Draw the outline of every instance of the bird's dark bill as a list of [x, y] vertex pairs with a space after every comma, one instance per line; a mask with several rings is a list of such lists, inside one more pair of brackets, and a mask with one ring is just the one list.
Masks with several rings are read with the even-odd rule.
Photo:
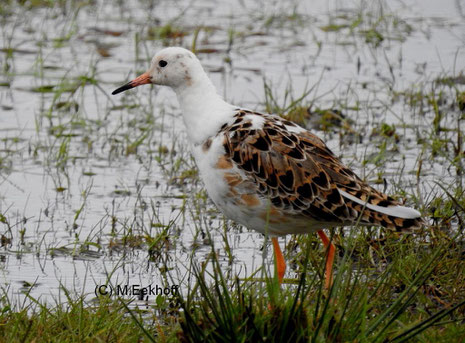
[[123, 92], [127, 90], [144, 84], [148, 84], [151, 83], [151, 79], [149, 74], [148, 73], [144, 73], [133, 80], [122, 86], [113, 91], [112, 94], [113, 95]]

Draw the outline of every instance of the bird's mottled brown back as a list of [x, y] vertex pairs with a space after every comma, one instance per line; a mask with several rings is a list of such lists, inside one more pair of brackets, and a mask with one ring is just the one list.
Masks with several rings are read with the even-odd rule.
[[[355, 224], [366, 225], [377, 225], [400, 231], [422, 226], [421, 218], [405, 219], [374, 211], [359, 203], [342, 196], [339, 190], [344, 191], [365, 203], [385, 207], [399, 206], [398, 202], [368, 185], [338, 159], [319, 138], [291, 122], [276, 116], [262, 114], [245, 110], [238, 110], [232, 125], [223, 125], [219, 134], [224, 135], [225, 160], [234, 164], [254, 183], [258, 185], [258, 192], [261, 196], [270, 200], [273, 208], [295, 216], [304, 216], [331, 226]], [[254, 114], [265, 119], [261, 128], [255, 128], [251, 118]]]

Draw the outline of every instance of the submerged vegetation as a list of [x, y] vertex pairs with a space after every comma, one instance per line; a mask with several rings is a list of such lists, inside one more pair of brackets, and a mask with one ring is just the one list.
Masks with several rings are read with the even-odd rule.
[[[359, 0], [347, 7], [338, 1], [318, 1], [309, 10], [302, 1], [263, 3], [236, 1], [233, 11], [205, 0], [193, 3], [180, 1], [173, 7], [157, 1], [141, 0], [130, 2], [90, 1], [8, 0], [0, 5], [0, 341], [119, 341], [196, 342], [200, 341], [329, 342], [457, 342], [465, 340], [465, 210], [464, 181], [465, 60], [457, 32], [464, 33], [463, 15], [453, 2], [444, 5], [451, 17], [438, 17], [423, 9], [423, 17], [401, 2]], [[314, 235], [290, 236], [281, 241], [290, 269], [282, 286], [275, 281], [268, 239], [226, 220], [209, 201], [188, 149], [174, 95], [167, 90], [149, 87], [125, 93], [118, 99], [109, 97], [112, 88], [146, 69], [153, 52], [167, 45], [181, 45], [195, 50], [228, 101], [258, 110], [277, 113], [314, 130], [343, 161], [373, 185], [421, 211], [428, 225], [416, 233], [401, 235], [377, 228], [363, 227], [337, 228], [330, 233], [337, 250], [334, 286], [328, 290], [324, 288], [325, 250]], [[114, 291], [131, 285], [143, 288], [152, 285], [168, 292], [119, 294]]]

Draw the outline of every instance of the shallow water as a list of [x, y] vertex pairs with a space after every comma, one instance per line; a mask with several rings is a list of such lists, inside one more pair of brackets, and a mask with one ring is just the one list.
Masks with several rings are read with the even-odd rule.
[[[311, 5], [306, 2], [200, 1], [153, 2], [140, 0], [115, 6], [113, 2], [97, 1], [91, 5], [69, 2], [62, 6], [26, 8], [16, 5], [3, 5], [1, 22], [0, 127], [0, 232], [2, 239], [0, 254], [0, 282], [10, 298], [23, 302], [26, 293], [47, 302], [62, 297], [61, 285], [80, 294], [93, 294], [95, 287], [111, 279], [112, 284], [169, 285], [186, 283], [191, 260], [202, 262], [211, 250], [206, 235], [209, 230], [222, 261], [241, 277], [249, 276], [262, 265], [263, 237], [228, 223], [227, 237], [231, 250], [231, 256], [224, 251], [224, 219], [206, 199], [187, 146], [179, 109], [173, 92], [165, 88], [142, 87], [112, 98], [111, 91], [146, 68], [152, 55], [164, 45], [191, 46], [196, 28], [203, 26], [198, 33], [197, 46], [199, 57], [223, 96], [234, 104], [264, 111], [264, 80], [271, 86], [276, 103], [283, 107], [287, 92], [295, 99], [313, 87], [302, 103], [306, 106], [340, 109], [352, 123], [355, 138], [338, 128], [317, 132], [344, 161], [368, 180], [376, 180], [381, 173], [388, 183], [388, 191], [394, 193], [401, 189], [426, 201], [439, 192], [433, 181], [440, 179], [445, 185], [456, 177], [446, 156], [424, 159], [419, 183], [416, 175], [421, 152], [418, 136], [428, 137], [435, 112], [427, 107], [409, 105], [403, 92], [434, 87], [435, 79], [459, 75], [465, 69], [465, 2], [451, 0], [442, 2], [413, 0], [400, 2], [342, 1], [313, 1]], [[389, 146], [384, 157], [377, 161], [379, 142], [373, 132], [382, 123], [393, 124], [401, 138], [395, 149]], [[441, 127], [456, 129], [459, 112], [453, 108], [441, 120]], [[463, 83], [458, 82], [443, 91], [447, 95], [463, 89]], [[162, 237], [149, 249], [147, 237]], [[172, 267], [169, 280], [163, 271], [166, 266]], [[372, 30], [374, 26], [382, 36], [382, 40]], [[394, 92], [400, 92], [399, 99], [393, 99]], [[165, 34], [169, 23], [173, 32]]]

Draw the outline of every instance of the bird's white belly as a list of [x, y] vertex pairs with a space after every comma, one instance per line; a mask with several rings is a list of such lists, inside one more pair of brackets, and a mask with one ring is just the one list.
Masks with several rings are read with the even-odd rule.
[[217, 207], [229, 218], [249, 228], [262, 232], [265, 230], [264, 226], [265, 222], [260, 218], [259, 214], [265, 210], [265, 202], [256, 195], [256, 186], [247, 181], [244, 181], [245, 177], [242, 171], [232, 165], [222, 158], [224, 155], [224, 150], [221, 137], [216, 137], [212, 140], [208, 150], [204, 145], [194, 146], [193, 152], [199, 172], [208, 194]]
[[194, 146], [193, 151], [199, 172], [209, 196], [218, 208], [229, 218], [249, 228], [265, 234], [278, 235], [297, 233], [307, 233], [317, 230], [308, 218], [299, 218], [290, 216], [286, 213], [278, 211], [271, 206], [269, 201], [259, 196], [258, 191], [258, 186], [248, 179], [243, 172], [224, 159], [224, 150], [221, 137], [216, 137], [210, 141], [208, 148], [204, 145]]

